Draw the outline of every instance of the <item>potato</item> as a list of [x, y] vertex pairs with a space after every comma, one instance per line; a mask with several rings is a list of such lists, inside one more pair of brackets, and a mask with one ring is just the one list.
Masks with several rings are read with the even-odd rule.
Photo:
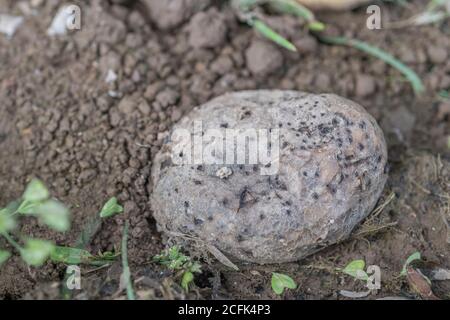
[[[371, 212], [383, 189], [386, 179], [387, 150], [383, 134], [375, 120], [358, 104], [332, 94], [317, 95], [294, 91], [260, 90], [226, 94], [194, 109], [176, 124], [168, 140], [154, 159], [152, 171], [153, 192], [151, 198], [153, 214], [161, 231], [171, 231], [191, 235], [215, 246], [229, 256], [245, 261], [263, 264], [295, 261], [348, 237], [355, 226]], [[255, 144], [260, 152], [270, 150], [270, 157], [255, 157]], [[199, 144], [203, 149], [203, 153], [198, 151]]]

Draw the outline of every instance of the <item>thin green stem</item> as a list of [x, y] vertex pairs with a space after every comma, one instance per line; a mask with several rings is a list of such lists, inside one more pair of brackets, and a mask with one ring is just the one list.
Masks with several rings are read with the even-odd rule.
[[14, 248], [20, 252], [22, 249], [22, 247], [7, 233], [1, 233], [1, 234]]

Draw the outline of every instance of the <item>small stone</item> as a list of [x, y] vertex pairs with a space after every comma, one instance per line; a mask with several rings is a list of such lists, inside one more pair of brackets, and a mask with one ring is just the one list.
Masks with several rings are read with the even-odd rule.
[[140, 112], [144, 115], [149, 115], [151, 111], [151, 109], [147, 101], [143, 100], [139, 105], [138, 108]]
[[120, 111], [125, 114], [129, 114], [134, 110], [136, 106], [136, 102], [132, 96], [124, 96], [126, 97], [122, 98], [120, 102], [118, 107], [119, 111]]
[[258, 40], [254, 40], [246, 51], [245, 53], [247, 68], [255, 75], [268, 75], [275, 72], [282, 67], [283, 63], [283, 56], [278, 48], [274, 45], [265, 41]]
[[375, 86], [375, 81], [372, 76], [364, 75], [357, 75], [356, 78], [356, 83], [355, 92], [356, 96], [361, 97], [365, 97], [369, 96], [375, 92], [376, 84]]
[[440, 102], [437, 107], [437, 120], [440, 121], [449, 121], [450, 119], [450, 102], [446, 102], [448, 101], [444, 102]]
[[191, 20], [189, 26], [190, 33], [189, 36], [189, 42], [190, 46], [197, 49], [202, 48], [213, 48], [221, 45], [226, 38], [227, 28], [224, 17], [219, 13], [217, 9], [213, 8], [205, 12], [200, 12], [194, 15]]
[[109, 69], [105, 78], [105, 82], [109, 84], [110, 83], [112, 83], [116, 81], [118, 77], [116, 73], [113, 70]]
[[302, 37], [294, 41], [294, 44], [297, 49], [298, 53], [305, 54], [312, 53], [316, 52], [318, 45], [316, 38], [315, 38], [311, 36], [302, 36]]
[[23, 22], [24, 18], [20, 16], [13, 16], [5, 14], [0, 14], [0, 33], [6, 34], [5, 35], [9, 38], [11, 38], [19, 27]]
[[156, 100], [163, 108], [167, 108], [168, 106], [176, 104], [180, 96], [178, 92], [172, 89], [168, 88], [167, 88], [157, 94], [156, 96]]
[[[328, 94], [315, 95], [295, 91], [259, 90], [225, 94], [196, 108], [181, 118], [164, 140], [162, 147], [153, 160], [151, 205], [154, 217], [161, 231], [184, 233], [196, 237], [216, 247], [228, 257], [262, 264], [295, 261], [348, 237], [353, 229], [372, 211], [384, 187], [386, 180], [387, 149], [383, 134], [375, 120], [358, 104], [337, 96]], [[231, 141], [231, 148], [224, 148], [230, 142], [226, 138], [230, 131], [244, 134]], [[195, 148], [203, 149], [203, 159], [195, 156]], [[271, 154], [270, 159], [258, 157]], [[265, 148], [270, 141], [270, 153]]]
[[202, 10], [210, 4], [211, 0], [143, 0], [143, 3], [148, 10], [149, 15], [158, 28], [165, 30], [177, 27], [190, 18], [193, 14]]
[[171, 118], [172, 122], [176, 122], [177, 121], [181, 118], [182, 114], [180, 110], [178, 109], [174, 109], [171, 114]]
[[448, 55], [446, 48], [434, 46], [430, 46], [427, 51], [430, 62], [432, 62], [434, 64], [441, 64], [447, 61]]
[[150, 101], [154, 99], [156, 95], [161, 89], [163, 86], [162, 82], [155, 82], [147, 87], [145, 93], [144, 92], [144, 97]]

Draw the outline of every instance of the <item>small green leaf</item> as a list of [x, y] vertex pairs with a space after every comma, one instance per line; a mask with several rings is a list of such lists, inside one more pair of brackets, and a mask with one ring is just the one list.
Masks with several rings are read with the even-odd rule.
[[16, 227], [16, 222], [14, 217], [11, 213], [7, 208], [5, 208], [0, 210], [0, 234], [2, 233], [6, 233], [12, 230]]
[[31, 214], [35, 214], [36, 212], [37, 207], [40, 205], [40, 202], [34, 202], [27, 200], [23, 200], [18, 209], [16, 210], [21, 214], [29, 215]]
[[421, 260], [421, 256], [420, 252], [415, 252], [409, 256], [406, 261], [404, 265], [400, 274], [401, 276], [405, 276], [407, 273], [407, 268], [411, 262], [418, 260]]
[[23, 198], [31, 202], [37, 202], [42, 201], [48, 199], [49, 195], [49, 191], [48, 190], [43, 183], [43, 182], [37, 179], [33, 179], [27, 186], [25, 191], [23, 195]]
[[55, 262], [59, 262], [76, 265], [84, 263], [94, 258], [92, 254], [85, 250], [77, 248], [59, 246], [55, 246], [52, 251], [50, 256], [51, 260]]
[[284, 274], [274, 272], [272, 275], [271, 283], [273, 291], [278, 295], [282, 294], [285, 288], [294, 289], [298, 288], [296, 284], [292, 278]]
[[39, 266], [43, 264], [47, 260], [53, 249], [54, 245], [49, 241], [37, 239], [28, 239], [25, 246], [21, 251], [21, 255], [24, 261], [28, 264], [32, 266]]
[[100, 213], [100, 217], [103, 218], [107, 218], [119, 213], [122, 213], [123, 211], [123, 207], [117, 203], [117, 199], [116, 197], [112, 197], [105, 203]]
[[0, 266], [9, 259], [10, 255], [11, 256], [10, 252], [4, 250], [0, 250]]
[[182, 288], [187, 292], [189, 291], [189, 284], [193, 281], [194, 277], [193, 273], [188, 271], [186, 272], [184, 272], [181, 283]]
[[60, 202], [51, 199], [44, 202], [37, 206], [36, 210], [42, 222], [49, 226], [51, 228], [57, 231], [62, 232], [69, 230], [70, 226], [70, 213], [67, 207]]
[[249, 22], [250, 25], [261, 34], [265, 37], [277, 44], [291, 51], [297, 52], [297, 49], [292, 43], [276, 32], [271, 28], [263, 22], [260, 20], [254, 19]]
[[364, 270], [365, 266], [365, 264], [364, 260], [355, 260], [351, 262], [342, 270], [342, 272], [355, 278], [361, 280], [365, 280], [369, 279], [367, 274]]
[[314, 21], [308, 24], [308, 28], [312, 31], [322, 31], [326, 29], [326, 25], [321, 22], [317, 21]]

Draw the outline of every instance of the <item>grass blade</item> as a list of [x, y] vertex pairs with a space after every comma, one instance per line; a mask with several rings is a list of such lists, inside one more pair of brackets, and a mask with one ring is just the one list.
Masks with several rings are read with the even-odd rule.
[[341, 45], [352, 47], [377, 58], [392, 66], [404, 75], [411, 85], [416, 94], [422, 93], [425, 89], [421, 80], [417, 74], [410, 68], [390, 54], [377, 47], [368, 44], [362, 41], [347, 38], [343, 37], [330, 37], [320, 36], [319, 40], [328, 44]]
[[250, 26], [251, 26], [261, 34], [265, 37], [277, 44], [291, 51], [292, 51], [296, 52], [297, 50], [295, 46], [289, 41], [275, 31], [263, 22], [257, 19], [253, 19], [248, 22]]
[[279, 12], [293, 15], [306, 20], [308, 24], [309, 29], [313, 31], [322, 31], [325, 29], [325, 25], [321, 22], [317, 21], [313, 13], [308, 9], [302, 5], [293, 0], [271, 0], [269, 3], [271, 7], [275, 10]]
[[128, 300], [135, 300], [135, 296], [134, 291], [132, 286], [131, 275], [129, 266], [128, 261], [127, 245], [128, 237], [128, 231], [129, 225], [128, 220], [125, 224], [123, 231], [122, 241], [121, 248], [122, 254], [122, 259], [123, 273], [122, 275], [126, 283], [126, 288]]

